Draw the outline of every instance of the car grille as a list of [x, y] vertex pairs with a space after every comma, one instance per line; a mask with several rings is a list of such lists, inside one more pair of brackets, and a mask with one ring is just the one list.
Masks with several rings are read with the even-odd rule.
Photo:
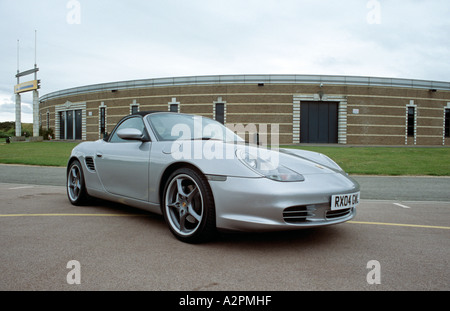
[[95, 166], [94, 161], [92, 157], [86, 157], [85, 160], [86, 166], [87, 166], [89, 170], [94, 171], [95, 171]]
[[352, 209], [350, 208], [347, 209], [337, 210], [332, 211], [332, 210], [327, 211], [326, 214], [326, 218], [329, 219], [333, 219], [348, 216], [351, 212]]
[[284, 209], [283, 214], [283, 218], [285, 222], [290, 223], [296, 223], [308, 221], [307, 220], [308, 217], [313, 217], [315, 216], [314, 211], [316, 210], [314, 207], [310, 206], [295, 206]]

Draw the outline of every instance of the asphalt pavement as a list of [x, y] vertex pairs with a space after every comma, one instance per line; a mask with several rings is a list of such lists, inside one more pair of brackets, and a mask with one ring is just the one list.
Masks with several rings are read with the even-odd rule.
[[416, 177], [388, 177], [354, 176], [362, 185], [362, 199], [355, 219], [339, 225], [291, 232], [261, 233], [237, 233], [222, 235], [210, 243], [195, 245], [183, 243], [174, 238], [161, 216], [118, 204], [98, 200], [87, 206], [72, 206], [67, 199], [65, 188], [65, 168], [0, 165], [0, 250], [0, 291], [109, 290], [187, 291], [250, 291], [372, 290], [448, 291], [450, 287], [449, 259], [450, 255], [449, 223], [450, 215], [450, 178]]
[[[448, 291], [450, 287], [449, 259], [450, 255], [449, 223], [450, 207], [449, 202], [410, 202], [362, 200], [355, 219], [343, 224], [307, 230], [264, 233], [237, 233], [222, 235], [210, 243], [195, 245], [183, 243], [173, 237], [162, 217], [118, 204], [100, 201], [88, 206], [73, 206], [68, 202], [64, 187], [0, 183], [0, 287], [0, 291], [66, 291], [102, 290], [189, 291], [189, 296], [194, 291], [269, 291], [400, 290], [425, 290]], [[78, 275], [79, 282], [74, 284], [74, 275]], [[207, 293], [196, 293], [200, 298]], [[299, 301], [294, 295], [292, 302]]]
[[363, 199], [386, 200], [413, 201], [439, 201], [450, 202], [450, 177], [431, 177], [385, 176], [352, 176], [361, 186], [361, 196]]
[[[450, 177], [415, 177], [401, 176], [397, 177], [385, 176], [351, 176], [361, 184], [361, 199], [386, 200], [413, 201], [439, 201], [450, 202]], [[65, 179], [66, 169], [59, 167], [45, 167], [33, 166], [11, 165], [0, 165], [0, 183], [9, 183], [39, 185], [65, 186]]]
[[0, 164], [0, 183], [4, 183], [38, 185], [63, 186], [65, 185], [65, 168], [59, 167], [30, 166], [20, 165], [8, 165]]

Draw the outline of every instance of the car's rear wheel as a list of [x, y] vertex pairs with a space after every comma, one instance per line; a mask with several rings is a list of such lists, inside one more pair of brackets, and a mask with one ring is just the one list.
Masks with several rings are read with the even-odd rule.
[[87, 202], [88, 196], [86, 189], [84, 177], [81, 165], [79, 161], [75, 160], [70, 165], [67, 174], [67, 194], [70, 202], [74, 205], [82, 205]]
[[215, 212], [214, 200], [208, 182], [204, 176], [193, 169], [187, 168], [181, 168], [172, 173], [168, 179], [165, 187], [163, 201], [163, 213], [166, 221], [171, 231], [179, 240], [190, 243], [194, 243], [203, 242], [214, 237], [216, 233]]

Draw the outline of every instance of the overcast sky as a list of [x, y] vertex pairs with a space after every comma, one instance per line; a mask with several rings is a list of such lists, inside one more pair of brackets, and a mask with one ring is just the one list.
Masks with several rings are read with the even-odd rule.
[[[37, 61], [41, 83], [40, 95], [72, 87], [108, 82], [152, 78], [199, 75], [244, 74], [306, 74], [349, 75], [450, 81], [450, 0], [347, 0], [343, 1], [319, 0], [82, 0], [0, 0], [0, 121], [15, 121], [13, 88], [16, 83], [17, 63], [17, 40], [19, 40], [19, 70], [24, 71], [33, 68], [35, 55], [35, 30], [37, 30]], [[31, 93], [23, 93], [22, 98], [22, 122], [32, 122]], [[21, 77], [21, 82], [32, 80], [33, 76]]]

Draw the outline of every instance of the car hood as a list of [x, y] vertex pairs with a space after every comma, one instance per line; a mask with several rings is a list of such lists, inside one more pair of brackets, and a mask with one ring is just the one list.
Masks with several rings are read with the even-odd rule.
[[255, 146], [237, 146], [236, 150], [241, 150], [255, 154], [255, 153], [259, 155], [264, 159], [268, 159], [272, 161], [272, 163], [283, 166], [303, 175], [320, 174], [343, 173], [342, 169], [333, 161], [324, 155], [319, 153], [292, 149], [273, 149], [273, 150]]
[[322, 174], [343, 173], [342, 169], [330, 159], [322, 154], [308, 151], [291, 149], [269, 149], [253, 145], [226, 143], [219, 141], [177, 141], [173, 142], [162, 142], [161, 152], [174, 158], [181, 155], [183, 156], [177, 160], [191, 163], [199, 167], [204, 173], [208, 174], [229, 175], [247, 177], [261, 177], [239, 160], [238, 154], [247, 153], [252, 155], [271, 162], [277, 166], [281, 165], [303, 175]]

